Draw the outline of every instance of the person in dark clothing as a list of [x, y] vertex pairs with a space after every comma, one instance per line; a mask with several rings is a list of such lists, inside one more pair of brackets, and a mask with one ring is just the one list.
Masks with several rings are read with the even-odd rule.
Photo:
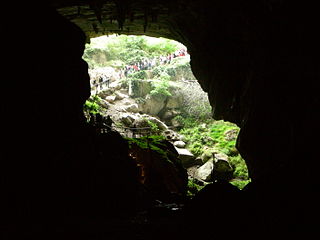
[[110, 82], [110, 78], [108, 76], [106, 79], [106, 84], [107, 88], [109, 88]]

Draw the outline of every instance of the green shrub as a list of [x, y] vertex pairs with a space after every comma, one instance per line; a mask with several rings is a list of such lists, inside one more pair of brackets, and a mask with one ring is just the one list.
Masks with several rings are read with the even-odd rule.
[[95, 114], [100, 113], [100, 109], [101, 109], [99, 104], [101, 100], [99, 96], [97, 95], [93, 96], [92, 96], [87, 100], [86, 101], [83, 107], [84, 112], [88, 114]]
[[160, 76], [161, 74], [161, 73], [165, 72], [166, 66], [164, 65], [159, 65], [157, 66], [153, 68], [152, 68], [151, 72], [152, 70], [152, 75], [156, 78]]
[[156, 133], [160, 132], [159, 131], [159, 128], [157, 124], [149, 120], [146, 120], [151, 129], [151, 132]]
[[163, 80], [161, 81], [156, 81], [152, 82], [152, 86], [153, 88], [150, 93], [151, 96], [157, 96], [161, 97], [165, 96], [170, 96], [172, 95], [169, 90], [169, 85], [168, 81]]

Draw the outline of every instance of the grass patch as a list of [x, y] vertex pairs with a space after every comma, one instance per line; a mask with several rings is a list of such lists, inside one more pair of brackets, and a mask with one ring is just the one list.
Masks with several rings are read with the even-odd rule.
[[230, 164], [233, 166], [234, 170], [234, 175], [233, 173], [235, 179], [248, 180], [248, 172], [247, 167], [244, 160], [239, 153], [235, 147], [236, 139], [239, 129], [236, 125], [228, 122], [222, 121], [217, 121], [210, 119], [205, 121], [201, 120], [197, 120], [192, 118], [188, 118], [184, 119], [180, 117], [178, 119], [183, 125], [183, 126], [179, 133], [184, 135], [187, 143], [186, 147], [197, 157], [205, 153], [216, 152], [220, 152], [228, 155]]

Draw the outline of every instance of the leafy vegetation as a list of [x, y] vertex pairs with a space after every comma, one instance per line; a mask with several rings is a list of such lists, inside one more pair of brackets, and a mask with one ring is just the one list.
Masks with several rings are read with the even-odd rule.
[[147, 123], [150, 127], [151, 128], [151, 132], [156, 133], [160, 132], [159, 131], [159, 128], [157, 124], [147, 119], [146, 118]]
[[101, 100], [99, 96], [97, 95], [93, 95], [95, 96], [91, 96], [88, 100], [87, 99], [83, 107], [83, 109], [86, 115], [93, 114], [101, 113], [100, 112], [101, 109], [99, 104]]
[[144, 149], [146, 149], [150, 148], [150, 144], [159, 146], [160, 145], [164, 146], [163, 143], [163, 142], [165, 139], [165, 137], [163, 136], [157, 135], [153, 135], [151, 136], [146, 136], [138, 138], [125, 138], [127, 139], [129, 143], [129, 148], [132, 143], [138, 144], [137, 145], [140, 147]]
[[138, 146], [143, 149], [150, 149], [156, 152], [162, 156], [162, 157], [168, 161], [171, 161], [168, 155], [168, 151], [165, 150], [167, 147], [164, 142], [165, 141], [165, 137], [157, 135], [154, 135], [150, 136], [146, 136], [138, 138], [125, 138], [128, 142], [130, 148], [133, 144], [134, 144]]
[[120, 35], [121, 36], [114, 35], [109, 36], [104, 36], [92, 39], [90, 44], [87, 44], [83, 57], [88, 63], [90, 68], [108, 66], [115, 63], [116, 60], [116, 66], [121, 67], [132, 64], [144, 59], [148, 59], [159, 56], [170, 54], [175, 51], [182, 47], [183, 45], [175, 41], [167, 39], [161, 38], [152, 38], [144, 36]]
[[164, 96], [170, 96], [172, 95], [170, 91], [169, 90], [169, 82], [165, 80], [163, 81], [156, 81], [152, 82], [152, 86], [153, 88], [150, 93], [150, 95], [155, 96], [163, 97]]

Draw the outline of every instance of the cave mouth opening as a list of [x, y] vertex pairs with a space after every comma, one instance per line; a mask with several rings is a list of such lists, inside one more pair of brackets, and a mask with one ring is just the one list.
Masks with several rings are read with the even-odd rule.
[[[244, 128], [247, 138], [242, 141], [248, 148], [246, 152], [258, 164], [251, 166], [252, 173], [266, 181], [269, 188], [264, 194], [248, 202], [247, 206], [257, 204], [251, 210], [253, 215], [249, 222], [240, 221], [251, 235], [257, 225], [264, 232], [282, 227], [301, 228], [308, 230], [317, 230], [315, 217], [319, 211], [317, 174], [319, 163], [317, 156], [317, 140], [319, 128], [310, 128], [310, 124], [320, 119], [315, 109], [319, 109], [319, 99], [317, 94], [319, 73], [315, 59], [319, 49], [317, 42], [319, 38], [314, 31], [318, 14], [314, 14], [317, 8], [309, 11], [300, 4], [290, 4], [286, 1], [274, 1], [274, 9], [271, 2], [263, 1], [245, 5], [249, 12], [237, 11], [227, 2], [216, 9], [204, 8], [210, 4], [201, 6], [195, 1], [188, 1], [187, 6], [176, 13], [176, 29], [194, 44], [194, 49], [202, 50], [196, 60], [206, 57], [204, 42], [206, 37], [218, 26], [218, 41], [225, 39], [235, 47], [239, 39], [229, 40], [241, 33], [255, 41], [247, 43], [254, 54], [252, 74], [256, 74], [268, 83], [265, 89], [259, 89], [259, 79], [253, 79], [249, 86], [254, 91], [242, 105], [249, 110], [255, 110], [249, 120], [249, 128]], [[29, 37], [23, 38], [23, 45], [17, 26], [35, 25], [29, 28], [29, 36], [38, 36], [41, 32], [47, 41], [34, 47], [32, 53], [17, 72], [15, 66], [4, 65], [14, 73], [13, 79], [24, 83], [17, 87], [16, 95], [21, 95], [14, 100], [21, 106], [21, 99], [27, 99], [30, 104], [23, 104], [18, 112], [10, 100], [5, 102], [10, 106], [5, 106], [5, 124], [4, 143], [1, 166], [4, 190], [3, 207], [4, 213], [1, 217], [1, 229], [7, 229], [7, 221], [17, 223], [30, 235], [31, 223], [43, 223], [53, 215], [60, 219], [62, 211], [70, 206], [77, 212], [83, 212], [91, 207], [100, 213], [102, 207], [106, 207], [105, 214], [116, 204], [121, 209], [129, 205], [133, 195], [124, 172], [119, 178], [118, 171], [110, 171], [111, 167], [101, 168], [95, 166], [94, 157], [100, 161], [100, 153], [93, 156], [84, 146], [87, 139], [78, 139], [79, 128], [73, 127], [78, 119], [77, 110], [85, 95], [68, 82], [70, 74], [68, 62], [77, 61], [82, 45], [77, 36], [70, 36], [70, 28], [68, 23], [38, 6], [33, 9], [29, 7], [25, 9], [18, 5], [11, 8], [19, 11], [15, 18], [10, 20], [3, 36], [15, 36], [17, 45], [12, 48], [5, 48], [5, 57], [14, 62], [16, 56], [26, 56], [30, 49], [25, 47], [34, 43], [35, 38]], [[104, 178], [109, 186], [94, 184], [94, 194], [86, 188], [91, 179], [88, 169], [94, 173], [98, 173], [97, 182]], [[93, 13], [86, 16], [74, 5], [75, 14], [71, 13], [92, 28]], [[41, 73], [34, 76], [35, 62], [29, 59], [39, 60]], [[221, 51], [226, 58], [235, 56], [243, 52], [234, 52], [230, 51]], [[285, 196], [278, 184], [283, 182], [285, 189], [290, 185], [289, 196]], [[247, 23], [244, 27], [232, 17], [233, 12]], [[208, 33], [193, 39], [193, 29]], [[281, 176], [270, 171], [281, 164]], [[258, 109], [251, 109], [253, 100], [259, 100], [260, 105]], [[43, 75], [51, 86], [44, 91]], [[298, 180], [287, 178], [291, 173], [298, 174]], [[21, 116], [27, 116], [24, 123], [25, 127], [21, 127]], [[210, 235], [214, 233], [213, 226], [218, 227], [210, 222]], [[296, 12], [303, 12], [297, 22]], [[9, 233], [20, 229], [9, 227]], [[107, 155], [112, 151], [112, 144], [108, 148]], [[230, 69], [227, 61], [224, 69]], [[274, 158], [270, 158], [269, 152], [273, 153]], [[240, 219], [236, 219], [233, 223], [238, 224]], [[211, 44], [209, 50], [216, 50]], [[229, 86], [228, 81], [221, 86]], [[231, 228], [225, 227], [227, 234]], [[77, 230], [82, 233], [81, 225]], [[306, 162], [302, 170], [300, 165]], [[49, 101], [38, 101], [45, 98]], [[51, 131], [43, 131], [49, 127]], [[118, 159], [116, 153], [113, 160]], [[272, 97], [266, 97], [275, 92]], [[267, 221], [266, 227], [262, 226]], [[117, 1], [124, 3], [129, 1]]]
[[[130, 146], [129, 155], [137, 161], [140, 173], [139, 180], [144, 184], [148, 181], [151, 189], [159, 181], [163, 184], [166, 191], [183, 193], [186, 187], [188, 196], [192, 197], [205, 185], [216, 180], [213, 176], [213, 169], [224, 169], [220, 177], [226, 178], [234, 185], [241, 189], [249, 182], [248, 171], [245, 163], [235, 146], [239, 128], [234, 124], [223, 121], [217, 121], [213, 119], [207, 93], [204, 92], [192, 72], [190, 65], [190, 56], [185, 46], [174, 40], [144, 36], [130, 35], [111, 35], [94, 38], [87, 44], [82, 58], [88, 63], [91, 88], [91, 96], [84, 106], [84, 111], [88, 122], [95, 125], [96, 117], [101, 115], [104, 122], [102, 132], [115, 131], [128, 140]], [[171, 166], [179, 173], [171, 179], [169, 174], [172, 170], [157, 166], [158, 170], [145, 161], [149, 156], [145, 153], [138, 154], [137, 148], [146, 148], [155, 151], [154, 155], [159, 155], [172, 162], [168, 153], [173, 151], [186, 172], [189, 180], [187, 185], [181, 186], [181, 176], [185, 176], [177, 166]], [[160, 139], [169, 142], [173, 147], [164, 146]], [[161, 178], [170, 178], [171, 184], [166, 180], [160, 179]], [[160, 178], [153, 176], [161, 174]]]

